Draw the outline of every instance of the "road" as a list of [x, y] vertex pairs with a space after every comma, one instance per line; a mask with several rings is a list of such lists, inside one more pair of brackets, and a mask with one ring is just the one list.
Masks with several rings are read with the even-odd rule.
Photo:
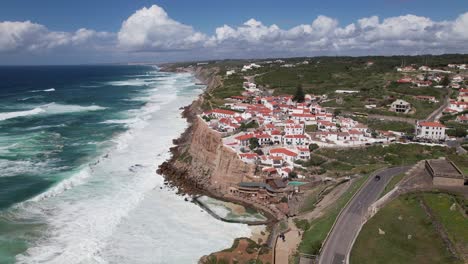
[[[354, 240], [358, 233], [365, 214], [370, 205], [377, 200], [392, 177], [404, 172], [410, 168], [408, 167], [397, 167], [393, 168], [389, 168], [372, 175], [362, 188], [353, 198], [343, 210], [338, 219], [333, 229], [323, 247], [318, 264], [341, 264], [345, 263], [348, 254], [350, 253]], [[381, 178], [379, 181], [375, 180], [375, 175], [379, 175]]]
[[437, 109], [428, 116], [426, 120], [429, 121], [435, 121], [439, 119], [444, 109], [445, 110], [449, 105], [450, 101], [450, 97], [453, 91], [451, 90], [453, 89], [449, 89], [448, 93], [445, 97], [444, 99], [444, 103]]

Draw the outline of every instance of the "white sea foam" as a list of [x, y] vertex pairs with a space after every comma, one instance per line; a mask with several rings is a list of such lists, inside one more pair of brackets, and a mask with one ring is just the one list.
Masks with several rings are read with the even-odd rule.
[[8, 112], [0, 113], [0, 121], [21, 117], [32, 116], [42, 114], [40, 115], [53, 114], [61, 114], [77, 112], [105, 110], [107, 108], [95, 105], [88, 106], [72, 105], [53, 103], [48, 104], [42, 105], [30, 110], [20, 111]]
[[141, 79], [135, 78], [137, 79], [131, 79], [122, 81], [118, 81], [108, 82], [107, 84], [114, 86], [148, 86], [155, 82], [145, 79]]
[[[180, 116], [180, 107], [186, 105], [196, 97], [195, 93], [176, 97], [176, 87], [168, 83], [176, 83], [180, 75], [175, 75], [161, 87], [158, 98], [152, 101], [140, 110], [131, 113], [136, 120], [128, 131], [115, 138], [115, 146], [93, 164], [46, 192], [23, 204], [22, 210], [34, 212], [34, 218], [38, 214], [48, 223], [44, 235], [38, 240], [23, 254], [17, 256], [17, 263], [120, 263], [124, 264], [169, 263], [194, 263], [203, 255], [230, 246], [234, 237], [250, 235], [250, 230], [244, 225], [223, 223], [213, 218], [192, 203], [188, 203], [172, 191], [160, 190], [164, 185], [162, 177], [155, 175], [156, 166], [169, 157], [168, 149], [172, 144], [172, 140], [186, 127], [186, 123]], [[139, 169], [133, 170], [136, 165]]]
[[[0, 159], [0, 177], [10, 177], [25, 174], [38, 173], [36, 174], [45, 173], [49, 173], [61, 169], [56, 167], [50, 166], [50, 161], [37, 162], [20, 160], [15, 161], [4, 159]], [[0, 148], [0, 154], [2, 151]]]
[[33, 109], [24, 111], [20, 111], [10, 112], [0, 113], [0, 121], [8, 120], [9, 119], [27, 116], [30, 116], [39, 114], [45, 112], [45, 110], [41, 108], [35, 108]]
[[38, 90], [33, 90], [29, 92], [52, 92], [56, 91], [55, 88], [48, 88], [50, 89]]

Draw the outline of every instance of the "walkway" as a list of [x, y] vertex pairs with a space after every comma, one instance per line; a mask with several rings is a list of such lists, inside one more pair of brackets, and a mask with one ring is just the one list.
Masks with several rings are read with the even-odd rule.
[[[298, 246], [301, 241], [302, 235], [302, 230], [298, 229], [292, 219], [293, 218], [288, 218], [288, 225], [290, 229], [289, 231], [285, 233], [285, 241], [278, 237], [275, 250], [275, 264], [285, 264], [289, 263], [289, 257], [293, 255], [294, 252]], [[298, 233], [301, 232], [301, 235]]]

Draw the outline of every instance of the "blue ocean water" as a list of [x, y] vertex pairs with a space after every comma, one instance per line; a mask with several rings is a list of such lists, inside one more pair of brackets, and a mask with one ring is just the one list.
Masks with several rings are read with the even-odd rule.
[[[0, 67], [0, 263], [194, 263], [202, 255], [229, 246], [234, 237], [247, 235], [249, 231], [243, 225], [230, 225], [213, 219], [172, 192], [162, 191], [163, 178], [155, 173], [158, 164], [167, 159], [172, 142], [186, 127], [186, 122], [180, 116], [180, 108], [190, 103], [202, 91], [190, 74], [163, 73], [151, 66], [42, 66], [38, 67]], [[187, 240], [196, 242], [194, 246], [186, 247]]]
[[114, 119], [126, 119], [125, 111], [140, 108], [145, 102], [131, 99], [142, 95], [148, 86], [112, 85], [121, 80], [127, 80], [129, 75], [138, 78], [135, 82], [151, 84], [155, 77], [149, 73], [155, 69], [145, 66], [64, 66], [59, 67], [0, 67], [0, 74], [0, 208], [5, 208], [41, 193], [52, 185], [66, 177], [69, 172], [94, 158], [103, 149], [105, 142], [115, 134], [126, 130], [125, 123], [109, 124], [105, 122]]

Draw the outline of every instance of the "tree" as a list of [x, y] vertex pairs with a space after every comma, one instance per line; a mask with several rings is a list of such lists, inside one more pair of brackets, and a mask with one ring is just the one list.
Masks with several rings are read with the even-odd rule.
[[299, 84], [296, 89], [296, 92], [293, 98], [293, 101], [300, 103], [304, 102], [305, 100], [305, 94], [304, 92], [301, 84]]
[[313, 143], [309, 145], [309, 151], [311, 152], [319, 148], [319, 146], [317, 144]]
[[293, 171], [289, 173], [289, 177], [290, 179], [294, 179], [298, 178], [298, 176], [296, 172]]
[[335, 117], [338, 116], [342, 113], [340, 109], [335, 109], [334, 111], [334, 115]]
[[260, 146], [259, 142], [257, 138], [250, 138], [249, 141], [249, 146], [251, 150], [258, 148]]
[[448, 75], [445, 75], [442, 80], [441, 79], [440, 85], [444, 86], [448, 86], [450, 83], [450, 81]]

